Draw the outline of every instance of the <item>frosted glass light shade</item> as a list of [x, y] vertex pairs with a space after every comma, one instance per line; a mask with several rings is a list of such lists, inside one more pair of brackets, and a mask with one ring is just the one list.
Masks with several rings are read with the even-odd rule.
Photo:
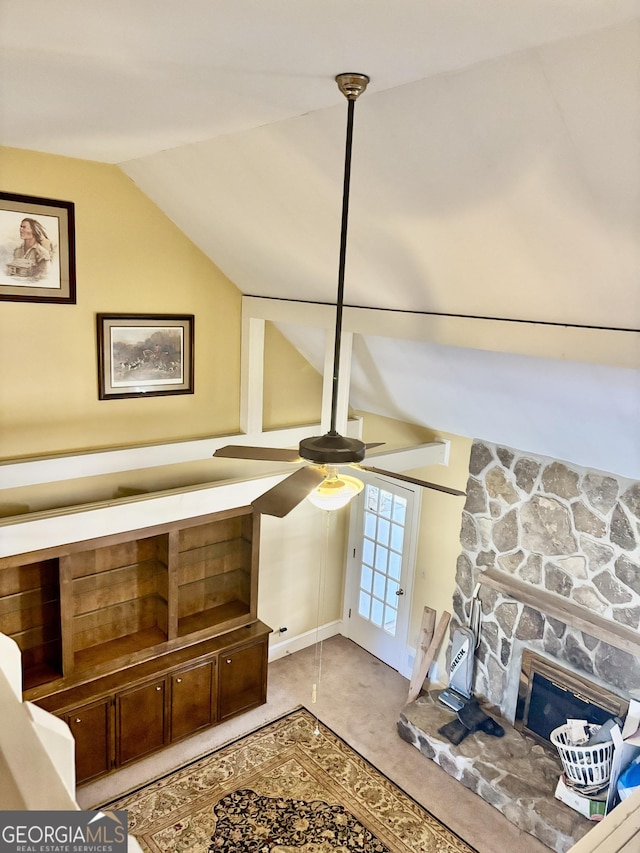
[[320, 509], [332, 511], [343, 507], [364, 488], [363, 482], [354, 477], [340, 474], [328, 477], [315, 489], [308, 496], [308, 500]]

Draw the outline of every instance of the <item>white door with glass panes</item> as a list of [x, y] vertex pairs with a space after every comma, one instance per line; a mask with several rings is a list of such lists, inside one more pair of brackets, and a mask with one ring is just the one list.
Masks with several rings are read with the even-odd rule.
[[346, 636], [395, 669], [401, 669], [407, 651], [412, 581], [415, 564], [417, 532], [420, 504], [420, 490], [391, 479], [359, 471], [358, 475], [365, 483], [364, 490], [351, 502], [349, 540], [345, 589], [345, 606], [343, 620]]

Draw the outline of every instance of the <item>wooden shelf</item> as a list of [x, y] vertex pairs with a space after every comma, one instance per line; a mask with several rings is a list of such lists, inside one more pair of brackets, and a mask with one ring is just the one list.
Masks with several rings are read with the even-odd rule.
[[178, 625], [178, 636], [183, 637], [209, 629], [213, 626], [247, 618], [250, 610], [248, 602], [233, 600], [222, 605], [198, 612], [180, 619]]
[[108, 662], [130, 657], [143, 650], [158, 647], [166, 641], [167, 637], [158, 627], [152, 627], [144, 630], [133, 632], [101, 644], [91, 646], [77, 651], [74, 656], [74, 670], [85, 670], [100, 666]]
[[603, 641], [612, 646], [636, 656], [640, 653], [640, 634], [635, 630], [621, 624], [614, 623], [556, 593], [533, 587], [527, 583], [495, 569], [489, 569], [478, 574], [479, 582], [503, 593], [522, 603], [571, 627]]
[[41, 685], [45, 685], [60, 678], [62, 674], [60, 670], [46, 664], [40, 664], [32, 666], [26, 670], [23, 669], [23, 684], [22, 688], [25, 693], [38, 687]]
[[245, 567], [249, 564], [252, 546], [251, 542], [240, 538], [197, 547], [185, 551], [180, 551], [178, 560], [181, 582], [186, 582], [199, 576], [219, 574], [241, 566]]
[[48, 680], [72, 683], [86, 675], [117, 671], [156, 654], [165, 644], [174, 647], [232, 630], [257, 619], [257, 591], [259, 519], [250, 506], [66, 545], [0, 559], [0, 631], [15, 639], [22, 651], [25, 685], [43, 685]]
[[61, 678], [49, 685], [36, 686], [24, 694], [25, 701], [31, 701], [54, 713], [65, 712], [74, 707], [113, 693], [120, 689], [123, 683], [152, 679], [172, 669], [197, 664], [230, 648], [260, 642], [271, 633], [271, 629], [258, 620], [220, 634], [203, 638], [191, 635], [188, 642], [165, 643], [155, 648], [152, 654], [144, 656], [125, 670], [106, 666], [99, 670], [79, 670], [71, 677]]
[[0, 630], [15, 640], [22, 651], [23, 678], [25, 685], [41, 684], [51, 676], [58, 677], [62, 672], [61, 650], [62, 644], [59, 574], [59, 560], [33, 555], [21, 565], [11, 558], [5, 562], [6, 568], [0, 571]]

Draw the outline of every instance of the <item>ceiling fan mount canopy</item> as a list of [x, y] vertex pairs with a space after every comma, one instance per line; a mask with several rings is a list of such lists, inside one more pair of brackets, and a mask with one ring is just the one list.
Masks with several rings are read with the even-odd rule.
[[335, 78], [339, 88], [343, 95], [349, 100], [356, 100], [359, 95], [363, 93], [366, 89], [370, 79], [367, 75], [359, 73], [341, 73]]
[[358, 439], [343, 436], [333, 430], [322, 436], [316, 436], [302, 439], [299, 444], [299, 455], [304, 459], [315, 464], [330, 465], [345, 465], [364, 461], [366, 450], [366, 445]]

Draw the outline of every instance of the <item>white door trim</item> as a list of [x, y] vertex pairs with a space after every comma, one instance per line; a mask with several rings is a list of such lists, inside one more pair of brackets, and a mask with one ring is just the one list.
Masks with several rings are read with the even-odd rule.
[[[409, 494], [410, 517], [405, 527], [405, 537], [403, 551], [403, 564], [407, 573], [403, 573], [404, 593], [404, 608], [395, 637], [396, 647], [393, 661], [384, 661], [404, 675], [407, 668], [409, 657], [409, 649], [408, 645], [412, 606], [412, 594], [417, 558], [422, 489], [418, 486], [398, 481], [392, 478], [359, 470], [358, 475], [365, 483], [378, 484], [394, 492]], [[349, 614], [353, 610], [357, 611], [360, 559], [363, 534], [363, 510], [364, 492], [353, 501], [351, 506], [345, 570], [345, 586], [343, 616], [344, 636], [353, 639], [352, 621]], [[373, 649], [365, 649], [375, 655]]]

